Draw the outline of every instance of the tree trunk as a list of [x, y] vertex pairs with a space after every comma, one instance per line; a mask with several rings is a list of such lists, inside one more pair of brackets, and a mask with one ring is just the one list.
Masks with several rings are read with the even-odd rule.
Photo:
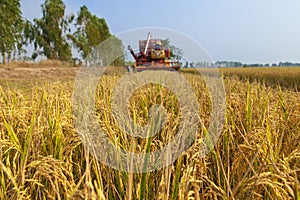
[[8, 55], [8, 57], [7, 62], [10, 63], [11, 61], [12, 56], [10, 52]]
[[4, 52], [2, 52], [3, 62], [3, 64], [6, 64], [6, 53]]

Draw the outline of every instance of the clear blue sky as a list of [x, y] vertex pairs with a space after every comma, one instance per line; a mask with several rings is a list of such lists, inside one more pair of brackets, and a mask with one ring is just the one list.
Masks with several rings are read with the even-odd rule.
[[[203, 46], [214, 60], [240, 61], [247, 63], [252, 63], [256, 62], [265, 63], [284, 61], [300, 62], [300, 0], [189, 0], [185, 1], [179, 0], [154, 0], [150, 1], [124, 0], [65, 0], [67, 12], [76, 14], [81, 6], [85, 4], [93, 14], [105, 18], [113, 34], [117, 34], [121, 32], [136, 28], [149, 27], [162, 27], [176, 30], [189, 36], [195, 40]], [[41, 8], [42, 0], [21, 0], [21, 4], [24, 16], [29, 19], [41, 16]]]

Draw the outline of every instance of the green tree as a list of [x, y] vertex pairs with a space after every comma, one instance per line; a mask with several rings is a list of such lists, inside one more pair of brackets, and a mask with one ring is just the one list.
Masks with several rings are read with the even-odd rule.
[[89, 54], [102, 42], [111, 37], [111, 32], [110, 34], [109, 28], [104, 18], [100, 18], [95, 15], [91, 14], [87, 7], [83, 5], [80, 9], [80, 10], [76, 19], [75, 28], [76, 26], [76, 31], [72, 34], [68, 34], [68, 36], [73, 42], [74, 47], [78, 49], [81, 55], [82, 59], [86, 59]]
[[110, 65], [117, 66], [124, 66], [125, 64], [125, 58], [124, 47], [121, 39], [120, 39], [113, 35], [113, 36], [110, 37], [112, 38], [114, 42], [113, 45], [113, 49], [110, 51], [114, 51], [116, 55], [120, 55], [121, 56], [116, 59], [111, 63], [109, 63]]
[[35, 51], [34, 55], [38, 55], [37, 54], [46, 56], [49, 59], [56, 59], [64, 61], [71, 61], [72, 57], [71, 47], [67, 41], [66, 34], [70, 32], [69, 24], [73, 21], [73, 16], [65, 16], [65, 5], [62, 0], [45, 0], [45, 2], [41, 5], [42, 9], [42, 18], [38, 19], [34, 18], [34, 24], [32, 28], [32, 34], [30, 37], [34, 43]]
[[0, 0], [0, 49], [4, 65], [6, 62], [8, 56], [9, 61], [12, 57], [12, 53], [16, 54], [17, 53], [21, 54], [23, 45], [22, 36], [23, 24], [22, 13], [20, 7], [20, 0]]
[[177, 59], [177, 60], [181, 60], [183, 55], [183, 50], [178, 47], [175, 46], [171, 44], [169, 39], [166, 39], [162, 40], [162, 45], [165, 49], [168, 48], [171, 50], [171, 57]]

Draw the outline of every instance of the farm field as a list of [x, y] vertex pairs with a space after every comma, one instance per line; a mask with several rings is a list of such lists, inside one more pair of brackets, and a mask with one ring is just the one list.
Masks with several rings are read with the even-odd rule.
[[[199, 148], [203, 143], [202, 136], [210, 122], [211, 99], [201, 76], [191, 69], [186, 69], [182, 72], [194, 90], [199, 104], [199, 113], [203, 122], [198, 131], [198, 136], [191, 147], [171, 166], [152, 172], [137, 174], [128, 173], [112, 169], [99, 162], [85, 149], [73, 124], [72, 113], [72, 95], [74, 81], [78, 68], [55, 63], [30, 64], [26, 63], [10, 66], [0, 66], [0, 199], [300, 199], [300, 67], [288, 68], [276, 68], [222, 69], [226, 96], [226, 111], [225, 122], [222, 133], [214, 149], [205, 158], [200, 158]], [[152, 138], [150, 147], [148, 139], [131, 138], [121, 131], [112, 115], [110, 106], [111, 94], [122, 74], [127, 72], [125, 68], [112, 68], [110, 72], [103, 76], [96, 91], [96, 108], [98, 122], [113, 143], [118, 143], [124, 150], [134, 147], [134, 151], [141, 152], [154, 151], [161, 148], [171, 138], [176, 134], [180, 117], [176, 96], [166, 88], [155, 85], [147, 85], [139, 89], [130, 100], [129, 111], [137, 124], [147, 125], [149, 108], [155, 104], [162, 104], [166, 108], [168, 120], [160, 133]]]
[[[259, 82], [264, 84], [267, 86], [274, 86], [272, 87], [280, 86], [286, 88], [300, 90], [300, 66], [298, 67], [260, 67], [252, 68], [254, 67], [238, 68], [220, 68], [221, 73], [225, 76], [234, 77], [241, 80], [248, 80], [251, 82]], [[196, 73], [195, 69], [184, 69], [181, 71], [188, 73]], [[209, 71], [209, 69], [200, 69], [203, 71]]]

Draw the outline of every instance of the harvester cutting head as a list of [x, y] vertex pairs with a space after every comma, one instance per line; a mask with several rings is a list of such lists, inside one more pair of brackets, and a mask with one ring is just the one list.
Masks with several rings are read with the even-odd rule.
[[179, 71], [180, 69], [180, 64], [178, 60], [172, 60], [171, 52], [170, 49], [164, 49], [161, 39], [152, 39], [152, 36], [149, 32], [147, 40], [139, 40], [139, 53], [135, 53], [129, 44], [128, 48], [135, 60], [135, 67], [136, 71], [149, 70], [174, 70]]

